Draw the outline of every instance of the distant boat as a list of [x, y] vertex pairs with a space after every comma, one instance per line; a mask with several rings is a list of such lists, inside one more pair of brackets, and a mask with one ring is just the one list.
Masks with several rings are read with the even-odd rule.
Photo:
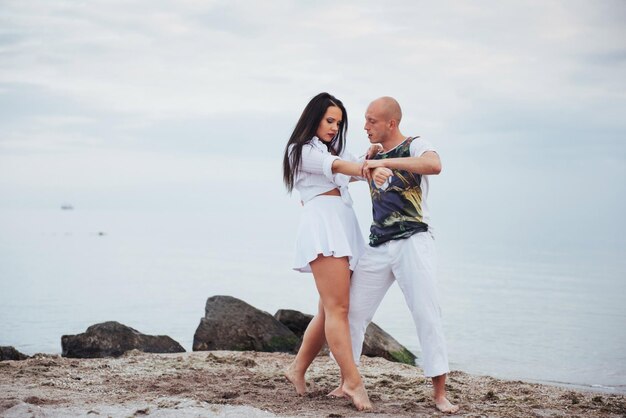
[[63, 204], [61, 207], [62, 210], [72, 210], [75, 208], [72, 205], [68, 204]]

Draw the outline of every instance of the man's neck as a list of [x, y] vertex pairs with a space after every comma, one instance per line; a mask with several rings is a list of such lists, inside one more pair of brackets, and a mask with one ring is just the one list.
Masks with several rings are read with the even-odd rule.
[[403, 142], [407, 138], [399, 131], [397, 131], [391, 138], [385, 141], [380, 143], [383, 147], [383, 152], [386, 152], [396, 147]]

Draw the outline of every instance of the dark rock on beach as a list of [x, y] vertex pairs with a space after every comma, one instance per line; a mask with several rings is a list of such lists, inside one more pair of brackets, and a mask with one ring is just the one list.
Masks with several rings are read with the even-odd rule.
[[275, 313], [274, 317], [280, 322], [286, 326], [296, 335], [301, 339], [308, 325], [313, 318], [313, 315], [305, 314], [296, 310], [284, 309], [280, 309]]
[[236, 298], [229, 296], [213, 296], [207, 300], [205, 310], [205, 317], [203, 317], [194, 335], [193, 351], [214, 350], [256, 351], [271, 352], [294, 352], [300, 342], [299, 338], [288, 328], [268, 313], [257, 309], [250, 305]]
[[363, 345], [363, 350], [362, 354], [369, 357], [382, 357], [390, 361], [398, 362], [412, 365], [416, 365], [416, 356], [410, 351], [372, 321], [367, 328]]
[[[416, 356], [391, 336], [374, 323], [372, 321], [367, 328], [363, 346], [363, 350], [362, 354], [369, 357], [382, 357], [390, 361], [403, 363], [415, 366]], [[285, 325], [301, 339], [306, 328], [314, 316], [305, 314], [295, 310], [282, 309], [276, 312], [275, 318]]]
[[62, 349], [62, 356], [76, 358], [89, 358], [118, 357], [129, 351], [136, 349], [148, 353], [176, 353], [185, 352], [184, 348], [177, 342], [168, 336], [157, 336], [145, 335], [134, 329], [114, 321], [110, 321], [90, 326], [85, 333], [74, 335], [65, 335], [61, 337]]
[[[308, 325], [313, 318], [313, 315], [306, 314], [295, 310], [281, 309], [276, 312], [274, 316], [275, 318], [286, 326], [296, 335], [300, 338], [300, 342], [298, 348], [299, 349], [305, 331]], [[326, 342], [318, 354], [318, 356], [327, 356], [331, 353]]]
[[24, 360], [28, 358], [30, 358], [29, 357], [16, 350], [13, 346], [0, 346], [0, 361], [11, 360]]

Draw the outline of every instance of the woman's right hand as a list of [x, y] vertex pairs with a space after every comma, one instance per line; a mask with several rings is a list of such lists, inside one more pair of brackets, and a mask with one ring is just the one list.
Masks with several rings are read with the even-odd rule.
[[366, 154], [366, 160], [370, 160], [371, 159], [379, 153], [382, 152], [383, 148], [382, 145], [378, 144], [372, 144], [369, 148]]

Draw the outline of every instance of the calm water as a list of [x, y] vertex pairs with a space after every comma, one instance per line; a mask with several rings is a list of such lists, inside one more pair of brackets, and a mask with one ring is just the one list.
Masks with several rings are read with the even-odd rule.
[[[57, 210], [2, 210], [0, 218], [0, 345], [12, 345], [29, 355], [38, 352], [60, 353], [60, 335], [83, 332], [89, 325], [113, 319], [146, 333], [170, 335], [189, 350], [207, 298], [218, 293], [232, 295], [270, 313], [285, 307], [313, 313], [317, 304], [312, 277], [290, 271], [293, 231], [298, 211], [285, 213], [283, 222], [263, 226], [258, 220], [265, 214], [252, 215], [248, 222], [232, 223], [232, 216], [221, 219], [206, 213], [84, 210], [65, 211]], [[452, 368], [478, 374], [607, 388], [626, 393], [626, 264], [617, 253], [603, 251], [596, 254], [517, 252], [507, 253], [503, 248], [475, 248], [471, 244], [452, 247], [438, 242], [440, 258], [440, 288]], [[393, 286], [374, 320], [409, 348], [419, 354], [419, 345], [399, 289]], [[258, 225], [252, 232], [250, 222]]]

